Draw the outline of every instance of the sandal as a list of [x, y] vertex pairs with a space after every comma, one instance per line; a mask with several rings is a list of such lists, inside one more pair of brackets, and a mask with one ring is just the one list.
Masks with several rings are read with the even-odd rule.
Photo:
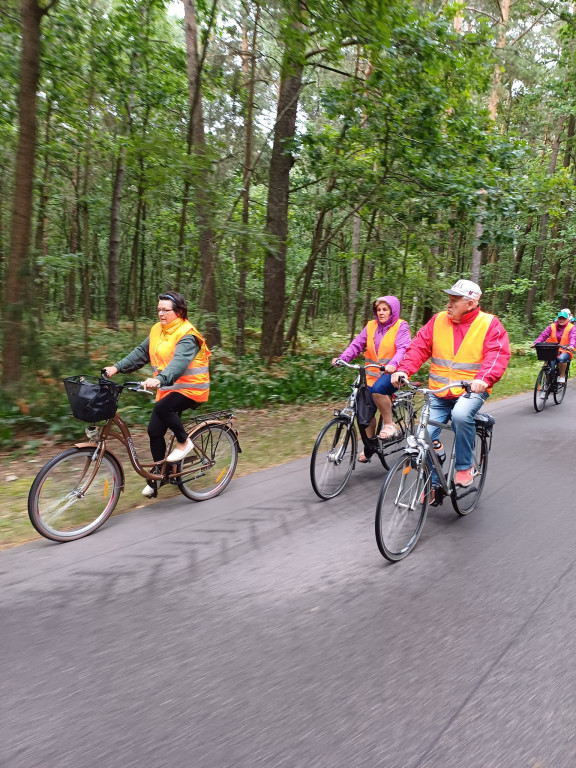
[[364, 464], [370, 463], [370, 458], [365, 455], [364, 451], [363, 451], [358, 455], [357, 460], [358, 462]]
[[398, 439], [402, 435], [401, 430], [394, 424], [389, 425], [385, 425], [382, 429], [378, 436], [381, 441], [388, 442]]

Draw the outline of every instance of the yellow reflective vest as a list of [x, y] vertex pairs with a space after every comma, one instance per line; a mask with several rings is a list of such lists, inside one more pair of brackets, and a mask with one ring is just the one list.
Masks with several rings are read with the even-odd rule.
[[186, 335], [192, 335], [197, 338], [200, 345], [199, 351], [184, 374], [170, 386], [165, 386], [156, 390], [156, 400], [160, 400], [171, 392], [176, 391], [198, 402], [208, 401], [210, 384], [209, 369], [209, 360], [210, 352], [203, 336], [188, 320], [182, 320], [181, 324], [173, 328], [163, 328], [160, 322], [154, 325], [151, 330], [149, 340], [149, 353], [151, 362], [155, 375], [162, 372], [172, 360], [178, 341]]
[[[385, 365], [390, 362], [396, 351], [396, 339], [399, 327], [403, 320], [399, 319], [390, 327], [382, 338], [377, 351], [375, 347], [375, 336], [378, 322], [375, 318], [367, 323], [367, 344], [365, 352], [365, 364], [372, 364]], [[370, 368], [366, 370], [366, 378], [368, 386], [372, 386], [381, 374], [374, 368]]]
[[[480, 311], [471, 324], [456, 354], [454, 354], [454, 325], [445, 311], [439, 313], [436, 317], [433, 330], [431, 363], [428, 386], [436, 391], [452, 381], [461, 380], [473, 380], [476, 376], [481, 367], [483, 359], [483, 346], [487, 332], [494, 316]], [[438, 395], [440, 397], [457, 397], [463, 394], [465, 390], [461, 387], [454, 387]], [[492, 392], [490, 387], [487, 391]]]

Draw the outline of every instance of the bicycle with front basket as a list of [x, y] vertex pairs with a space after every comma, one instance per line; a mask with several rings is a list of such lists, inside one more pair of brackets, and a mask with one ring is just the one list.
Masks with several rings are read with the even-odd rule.
[[[114, 439], [126, 448], [133, 469], [142, 477], [160, 485], [173, 484], [190, 500], [201, 501], [215, 497], [225, 489], [234, 475], [240, 450], [237, 431], [232, 427], [233, 411], [225, 410], [188, 417], [185, 426], [188, 436], [194, 444], [194, 450], [179, 463], [167, 463], [166, 458], [171, 451], [175, 438], [172, 434], [163, 460], [146, 464], [139, 461], [128, 425], [116, 412], [119, 398], [123, 390], [151, 394], [137, 382], [128, 381], [123, 384], [116, 384], [102, 377], [75, 376], [64, 380], [73, 415], [80, 420], [91, 424], [85, 429], [88, 441], [79, 443], [55, 457], [42, 468], [33, 482], [28, 499], [29, 518], [35, 529], [46, 538], [60, 542], [76, 540], [93, 533], [112, 515], [125, 484], [124, 470], [121, 461], [108, 445]], [[105, 424], [100, 426], [95, 424], [105, 420]]]
[[[312, 486], [316, 494], [324, 500], [334, 498], [344, 489], [356, 465], [358, 442], [358, 437], [355, 426], [356, 421], [366, 456], [377, 455], [385, 470], [389, 468], [388, 462], [391, 456], [401, 450], [404, 439], [412, 430], [414, 421], [413, 395], [411, 391], [397, 393], [391, 397], [393, 420], [399, 431], [398, 438], [385, 442], [376, 437], [370, 439], [366, 433], [366, 428], [358, 419], [358, 399], [360, 388], [366, 386], [366, 368], [376, 368], [382, 373], [385, 367], [374, 364], [363, 365], [346, 363], [342, 360], [338, 360], [335, 367], [346, 367], [358, 372], [351, 388], [351, 392], [347, 406], [334, 411], [334, 418], [327, 423], [318, 435], [311, 457], [310, 472]], [[380, 431], [383, 423], [380, 416], [376, 430], [376, 436]]]
[[[454, 510], [462, 517], [476, 509], [487, 477], [488, 455], [491, 447], [494, 418], [487, 413], [477, 412], [474, 417], [476, 428], [472, 485], [464, 488], [455, 486], [455, 445], [453, 444], [446, 472], [431, 441], [427, 428], [429, 424], [439, 427], [443, 430], [453, 431], [451, 426], [430, 419], [430, 395], [440, 393], [453, 387], [462, 387], [470, 392], [470, 381], [453, 381], [441, 389], [433, 390], [404, 381], [413, 391], [424, 395], [424, 403], [417, 427], [413, 434], [407, 436], [404, 452], [386, 476], [378, 498], [375, 521], [375, 531], [378, 548], [383, 557], [392, 562], [403, 559], [413, 550], [421, 534], [430, 504], [436, 506], [442, 503], [445, 497], [450, 497]], [[431, 473], [432, 465], [438, 477], [437, 485], [433, 487]]]
[[558, 382], [558, 363], [551, 365], [557, 359], [559, 350], [573, 351], [573, 348], [550, 342], [540, 342], [534, 344], [538, 360], [543, 362], [543, 366], [539, 372], [535, 383], [533, 401], [536, 412], [541, 412], [545, 406], [548, 398], [551, 394], [558, 406], [563, 401], [566, 391], [570, 369], [570, 361], [568, 361], [563, 382]]

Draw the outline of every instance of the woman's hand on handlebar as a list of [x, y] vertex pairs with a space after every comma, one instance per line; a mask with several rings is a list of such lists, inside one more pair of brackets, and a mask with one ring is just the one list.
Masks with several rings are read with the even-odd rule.
[[405, 372], [401, 371], [399, 372], [392, 373], [391, 378], [391, 382], [394, 387], [398, 388], [409, 381], [409, 378]]
[[110, 378], [118, 372], [118, 369], [114, 366], [107, 366], [102, 369], [102, 373], [108, 378]]
[[160, 380], [156, 378], [147, 378], [142, 384], [142, 388], [145, 390], [155, 389], [161, 386]]
[[341, 360], [339, 357], [334, 357], [331, 361], [331, 365], [334, 366], [336, 366], [340, 364]]

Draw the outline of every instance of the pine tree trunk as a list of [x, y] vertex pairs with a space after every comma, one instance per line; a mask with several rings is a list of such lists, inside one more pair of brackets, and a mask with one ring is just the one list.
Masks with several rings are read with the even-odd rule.
[[293, 164], [293, 158], [289, 148], [295, 133], [298, 104], [302, 83], [304, 47], [303, 37], [297, 28], [300, 24], [295, 23], [291, 43], [286, 42], [282, 63], [273, 145], [270, 165], [266, 223], [266, 233], [271, 243], [267, 251], [264, 262], [263, 305], [262, 334], [260, 352], [261, 357], [277, 357], [282, 356], [286, 294], [286, 267], [290, 171]]
[[113, 330], [119, 331], [119, 256], [120, 234], [120, 217], [125, 171], [125, 156], [124, 147], [121, 147], [116, 159], [111, 206], [109, 243], [108, 256], [108, 280], [107, 303], [107, 327]]
[[[188, 146], [198, 159], [191, 181], [194, 194], [194, 200], [199, 239], [199, 249], [201, 265], [201, 289], [199, 306], [204, 316], [204, 326], [203, 331], [209, 346], [221, 345], [221, 335], [218, 322], [215, 277], [214, 237], [212, 223], [212, 204], [209, 196], [210, 182], [210, 173], [205, 161], [206, 145], [202, 98], [201, 75], [201, 66], [198, 48], [196, 9], [194, 0], [183, 0], [185, 13], [185, 32], [190, 110], [189, 139]], [[187, 205], [187, 194], [184, 195], [184, 210]]]
[[22, 342], [30, 239], [31, 235], [34, 175], [37, 135], [37, 93], [40, 71], [41, 21], [46, 9], [40, 8], [37, 0], [20, 0], [21, 14], [22, 44], [19, 79], [18, 108], [18, 141], [15, 168], [10, 249], [7, 260], [4, 298], [4, 319], [2, 380], [5, 385], [15, 384], [22, 378]]

